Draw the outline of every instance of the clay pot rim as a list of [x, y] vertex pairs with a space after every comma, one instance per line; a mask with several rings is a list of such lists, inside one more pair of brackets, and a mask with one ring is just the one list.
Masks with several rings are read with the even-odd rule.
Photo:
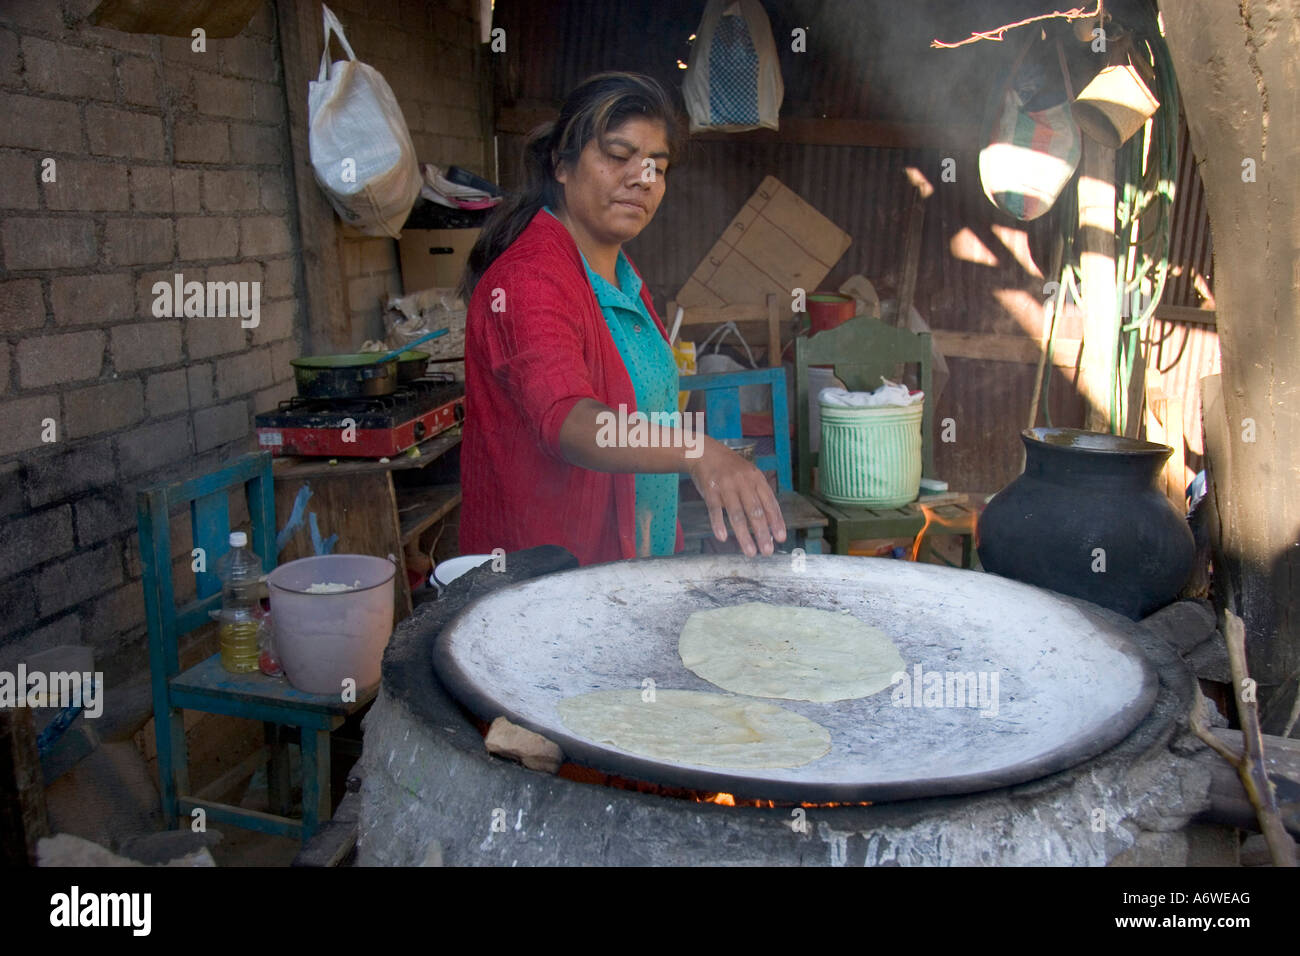
[[[1021, 434], [1026, 445], [1033, 444], [1069, 453], [1100, 455], [1154, 457], [1169, 456], [1174, 452], [1169, 445], [1079, 429], [1042, 426], [1023, 430]], [[1087, 436], [1091, 441], [1087, 444], [1076, 444], [1072, 442], [1080, 436]], [[1048, 435], [1068, 438], [1069, 442], [1048, 440]]]

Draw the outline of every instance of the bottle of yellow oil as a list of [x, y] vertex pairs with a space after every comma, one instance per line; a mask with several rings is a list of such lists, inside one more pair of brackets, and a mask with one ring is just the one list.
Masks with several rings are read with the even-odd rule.
[[251, 673], [259, 670], [261, 614], [258, 587], [262, 574], [260, 561], [247, 546], [247, 534], [237, 531], [231, 533], [229, 538], [230, 550], [218, 561], [217, 572], [223, 584], [222, 609], [218, 616], [221, 663], [226, 670], [236, 673]]

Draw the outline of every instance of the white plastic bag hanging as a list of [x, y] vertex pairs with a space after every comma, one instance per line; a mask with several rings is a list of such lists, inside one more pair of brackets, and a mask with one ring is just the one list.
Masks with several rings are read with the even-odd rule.
[[706, 130], [741, 131], [763, 127], [779, 129], [778, 117], [784, 91], [777, 54], [768, 19], [759, 0], [709, 0], [696, 34], [683, 87], [683, 94], [689, 115], [691, 132]]
[[[309, 149], [315, 177], [343, 221], [367, 235], [397, 237], [421, 189], [421, 177], [409, 131], [400, 108], [387, 82], [375, 68], [358, 61], [344, 34], [341, 23], [328, 7], [324, 7], [324, 45], [318, 79], [309, 84]], [[330, 35], [336, 35], [348, 59], [329, 63]]]

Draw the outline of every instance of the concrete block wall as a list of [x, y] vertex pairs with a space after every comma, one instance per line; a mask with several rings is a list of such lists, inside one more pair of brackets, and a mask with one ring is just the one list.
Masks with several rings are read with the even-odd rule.
[[[442, 3], [427, 3], [420, 0], [342, 0], [329, 4], [341, 20], [356, 56], [379, 70], [393, 90], [409, 128], [418, 160], [445, 168], [454, 164], [491, 179], [491, 134], [480, 117], [480, 89], [475, 79], [478, 67], [479, 27], [475, 13], [476, 0], [448, 0]], [[383, 336], [381, 300], [403, 292], [395, 240], [363, 237], [343, 228], [340, 248], [345, 284], [345, 300], [352, 322], [354, 344]]]
[[[55, 643], [83, 643], [94, 647], [99, 667], [126, 675], [148, 667], [134, 497], [139, 487], [200, 473], [255, 447], [251, 417], [294, 393], [290, 359], [300, 353], [308, 320], [301, 307], [303, 272], [287, 112], [287, 93], [274, 2], [267, 0], [237, 38], [213, 39], [198, 53], [189, 39], [127, 34], [85, 24], [99, 0], [5, 0], [0, 10], [0, 209], [0, 544], [0, 666]], [[419, 159], [490, 175], [490, 136], [481, 123], [475, 0], [338, 0], [333, 4], [359, 57], [384, 72], [405, 112]], [[339, 276], [355, 342], [382, 336], [380, 297], [401, 292], [395, 241], [353, 237], [335, 220], [343, 274]], [[186, 282], [261, 282], [259, 326], [245, 330], [237, 318], [155, 316], [153, 285], [178, 273]], [[187, 521], [172, 524], [173, 577], [181, 600], [193, 595]], [[247, 520], [241, 502], [232, 500], [232, 521]], [[53, 181], [41, 178], [53, 160]]]
[[[94, 647], [99, 667], [143, 668], [144, 617], [135, 511], [136, 489], [166, 478], [194, 475], [252, 448], [251, 416], [293, 393], [291, 358], [298, 353], [300, 274], [284, 88], [273, 4], [267, 3], [237, 38], [208, 40], [204, 53], [193, 50], [189, 39], [134, 35], [86, 25], [97, 0], [8, 0], [0, 6], [0, 196], [0, 516], [0, 663], [53, 643], [83, 643]], [[169, 317], [155, 315], [153, 284], [179, 273], [188, 281], [260, 282], [260, 323], [246, 330], [238, 317]], [[174, 577], [181, 598], [193, 595], [187, 522], [173, 522]]]

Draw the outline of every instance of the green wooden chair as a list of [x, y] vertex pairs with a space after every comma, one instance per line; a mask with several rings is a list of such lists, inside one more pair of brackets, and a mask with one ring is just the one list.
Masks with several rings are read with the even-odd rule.
[[[179, 637], [211, 623], [209, 612], [221, 606], [221, 583], [215, 572], [218, 559], [228, 550], [230, 493], [245, 493], [252, 529], [251, 544], [267, 573], [276, 567], [277, 544], [271, 454], [263, 452], [241, 457], [208, 474], [190, 480], [153, 486], [138, 492], [138, 513], [162, 808], [169, 828], [201, 807], [208, 818], [257, 831], [307, 840], [331, 814], [330, 773], [330, 733], [374, 697], [377, 689], [357, 693], [358, 701], [343, 703], [338, 696], [308, 694], [260, 673], [236, 674], [223, 670], [218, 653], [182, 672], [179, 663]], [[268, 789], [274, 814], [221, 803], [190, 791], [183, 709], [263, 721], [269, 750]], [[179, 609], [175, 603], [171, 563], [170, 514], [188, 506], [194, 547], [204, 549], [206, 572], [197, 574], [195, 599]], [[302, 763], [302, 819], [288, 818], [286, 731], [291, 727], [300, 731]], [[256, 766], [244, 767], [250, 776]]]
[[916, 537], [925, 525], [925, 513], [911, 505], [890, 509], [875, 509], [829, 502], [814, 490], [812, 477], [819, 455], [809, 450], [810, 418], [808, 399], [810, 366], [833, 366], [835, 373], [850, 390], [870, 391], [880, 386], [882, 376], [892, 377], [899, 362], [920, 365], [920, 387], [926, 394], [922, 424], [922, 477], [933, 477], [933, 421], [931, 357], [931, 335], [893, 327], [868, 316], [858, 316], [830, 330], [795, 338], [796, 405], [798, 449], [797, 490], [808, 498], [827, 516], [836, 554], [848, 554], [850, 542], [862, 539]]

